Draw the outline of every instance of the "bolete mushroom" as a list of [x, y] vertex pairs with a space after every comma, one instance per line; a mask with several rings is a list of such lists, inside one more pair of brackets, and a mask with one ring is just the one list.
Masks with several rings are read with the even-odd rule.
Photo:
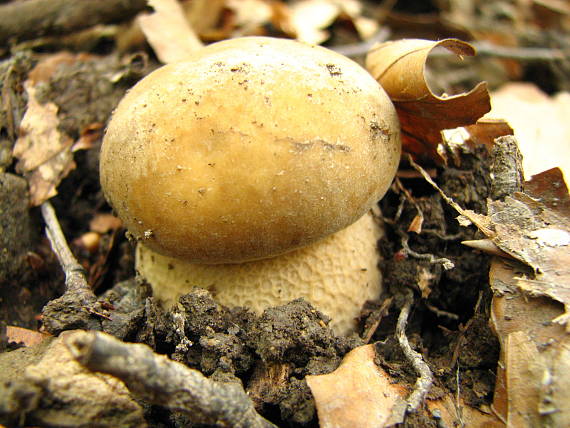
[[378, 83], [355, 62], [324, 48], [282, 39], [247, 37], [212, 44], [196, 52], [183, 62], [165, 65], [138, 82], [120, 103], [111, 120], [102, 145], [100, 169], [103, 192], [132, 235], [138, 240], [137, 269], [151, 283], [156, 297], [170, 303], [193, 286], [208, 287], [222, 304], [247, 305], [256, 311], [303, 296], [333, 319], [333, 326], [340, 332], [350, 331], [364, 301], [378, 296], [381, 289], [375, 244], [380, 232], [367, 211], [383, 196], [395, 175], [400, 155], [399, 123], [393, 105]]

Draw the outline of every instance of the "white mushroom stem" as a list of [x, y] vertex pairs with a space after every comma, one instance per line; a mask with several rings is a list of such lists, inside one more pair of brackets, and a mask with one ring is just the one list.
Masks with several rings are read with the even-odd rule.
[[378, 266], [379, 257], [377, 249], [377, 240], [382, 236], [382, 230], [372, 214], [368, 213], [352, 225], [314, 244], [274, 258], [238, 264], [207, 265], [191, 263], [158, 254], [141, 244], [137, 246], [136, 263], [137, 270], [152, 286], [154, 295], [165, 307], [174, 305], [179, 296], [188, 292], [196, 286], [208, 289], [219, 303], [230, 307], [245, 306], [259, 314], [266, 308], [283, 304], [302, 296], [319, 310], [332, 318], [331, 325], [338, 334], [346, 334], [355, 330], [362, 306], [367, 300], [378, 299], [382, 290], [381, 276]]

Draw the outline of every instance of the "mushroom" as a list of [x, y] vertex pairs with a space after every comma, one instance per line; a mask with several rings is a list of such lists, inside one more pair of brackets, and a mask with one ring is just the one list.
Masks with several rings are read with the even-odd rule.
[[400, 155], [399, 125], [394, 107], [378, 83], [360, 66], [343, 56], [326, 49], [289, 40], [260, 37], [245, 37], [212, 44], [191, 55], [186, 61], [165, 65], [138, 82], [119, 104], [109, 124], [101, 150], [100, 172], [103, 192], [138, 244], [136, 268], [150, 283], [157, 298], [169, 305], [194, 285], [209, 288], [222, 304], [247, 305], [257, 312], [302, 296], [333, 319], [332, 324], [338, 332], [352, 331], [363, 302], [379, 296], [381, 289], [376, 247], [379, 231], [368, 211], [383, 196], [395, 175]]

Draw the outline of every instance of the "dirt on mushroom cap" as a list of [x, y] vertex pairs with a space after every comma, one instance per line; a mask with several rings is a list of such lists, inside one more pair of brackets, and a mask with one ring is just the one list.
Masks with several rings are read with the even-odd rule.
[[365, 213], [386, 191], [396, 170], [400, 152], [398, 120], [388, 97], [367, 72], [346, 58], [323, 48], [309, 46], [288, 40], [255, 37], [224, 41], [205, 48], [186, 61], [162, 67], [138, 83], [121, 102], [108, 128], [101, 154], [101, 180], [105, 194], [132, 234], [159, 253], [196, 262], [217, 263], [239, 262], [274, 256], [314, 242], [349, 225]]

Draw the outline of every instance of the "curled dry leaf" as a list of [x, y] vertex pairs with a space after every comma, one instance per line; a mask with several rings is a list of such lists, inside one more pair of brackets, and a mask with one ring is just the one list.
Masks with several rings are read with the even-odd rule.
[[405, 410], [405, 400], [408, 391], [403, 386], [396, 384], [392, 378], [374, 363], [375, 351], [374, 345], [366, 345], [356, 348], [347, 354], [338, 368], [330, 374], [305, 377], [315, 399], [320, 424], [320, 428], [350, 428], [354, 427], [367, 428], [378, 428], [392, 425], [401, 421], [398, 417], [396, 409], [400, 409], [403, 402]]
[[424, 73], [426, 61], [431, 50], [438, 46], [444, 47], [460, 56], [471, 56], [475, 54], [475, 49], [467, 43], [454, 39], [446, 39], [437, 42], [417, 39], [407, 39], [376, 44], [367, 55], [366, 64], [367, 69], [386, 91], [396, 107], [402, 127], [403, 149], [417, 158], [430, 158], [439, 163], [441, 159], [436, 150], [441, 141], [441, 130], [474, 124], [477, 120], [490, 110], [490, 101], [486, 83], [482, 82], [468, 93], [450, 96], [437, 96], [430, 89], [426, 81]]
[[139, 16], [138, 21], [149, 43], [152, 47], [160, 61], [164, 63], [169, 63], [183, 60], [191, 53], [202, 47], [202, 43], [186, 19], [184, 12], [179, 3], [175, 0], [149, 0], [149, 4], [156, 10], [153, 14], [147, 14]]
[[27, 178], [30, 188], [30, 202], [32, 206], [37, 206], [57, 194], [56, 188], [63, 178], [67, 176], [75, 167], [72, 151], [73, 140], [58, 130], [59, 120], [57, 116], [58, 107], [53, 103], [40, 104], [36, 97], [36, 90], [30, 79], [23, 84], [28, 96], [28, 107], [20, 126], [20, 134], [14, 147], [13, 154], [19, 161], [16, 166], [17, 171], [21, 173]]

